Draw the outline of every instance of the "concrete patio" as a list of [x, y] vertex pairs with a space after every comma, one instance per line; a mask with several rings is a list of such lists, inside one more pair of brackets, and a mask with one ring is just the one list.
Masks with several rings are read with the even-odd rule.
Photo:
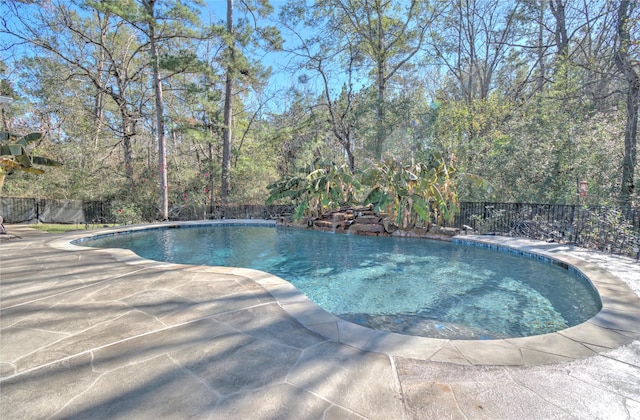
[[177, 265], [144, 260], [125, 250], [102, 250], [70, 245], [70, 241], [96, 232], [79, 232], [60, 235], [44, 234], [26, 226], [7, 226], [18, 238], [0, 241], [0, 415], [1, 419], [74, 418], [351, 419], [592, 419], [640, 419], [640, 262], [559, 245], [504, 238], [471, 238], [551, 256], [574, 265], [593, 280], [603, 299], [604, 309], [590, 321], [563, 332], [522, 339], [479, 341], [434, 340], [377, 332], [339, 320], [316, 307], [285, 281], [258, 271], [236, 268]]

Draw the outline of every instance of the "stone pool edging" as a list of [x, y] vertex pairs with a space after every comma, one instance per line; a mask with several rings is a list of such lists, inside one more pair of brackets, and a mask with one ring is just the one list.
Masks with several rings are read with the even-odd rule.
[[[427, 338], [371, 329], [345, 321], [324, 310], [311, 301], [288, 282], [274, 275], [253, 269], [225, 267], [206, 267], [209, 274], [234, 274], [250, 279], [267, 290], [287, 313], [307, 328], [325, 337], [356, 348], [392, 356], [464, 365], [499, 365], [508, 366], [549, 364], [581, 359], [622, 346], [640, 338], [640, 298], [618, 278], [598, 266], [565, 253], [575, 248], [569, 246], [509, 237], [470, 235], [454, 236], [454, 242], [468, 242], [504, 251], [526, 253], [543, 257], [571, 267], [589, 279], [600, 295], [603, 307], [594, 317], [579, 325], [553, 333], [528, 337], [491, 340], [460, 340]], [[151, 265], [155, 267], [188, 271], [192, 266], [151, 261], [138, 256], [131, 251], [123, 249], [99, 249], [83, 247], [73, 243], [98, 236], [124, 233], [157, 228], [194, 227], [220, 224], [235, 225], [275, 225], [274, 221], [258, 220], [217, 220], [190, 222], [168, 222], [150, 225], [135, 225], [73, 234], [51, 241], [50, 245], [66, 251], [107, 252], [120, 262], [137, 265]]]

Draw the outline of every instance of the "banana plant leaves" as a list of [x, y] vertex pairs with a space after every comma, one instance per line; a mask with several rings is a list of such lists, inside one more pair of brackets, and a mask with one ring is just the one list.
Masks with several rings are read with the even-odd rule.
[[29, 144], [42, 138], [42, 133], [32, 133], [22, 136], [13, 133], [5, 132], [0, 132], [0, 191], [1, 191], [6, 175], [18, 170], [31, 173], [40, 174], [44, 173], [44, 170], [34, 167], [34, 165], [55, 167], [63, 164], [50, 158], [31, 155], [26, 148]]
[[373, 204], [375, 211], [386, 213], [397, 226], [403, 229], [409, 229], [418, 224], [431, 222], [434, 218], [438, 222], [451, 221], [458, 212], [458, 205], [455, 181], [452, 176], [455, 172], [455, 168], [441, 157], [435, 156], [427, 163], [405, 163], [391, 157], [381, 161], [368, 161], [368, 167], [361, 172], [353, 174], [346, 166], [316, 159], [309, 167], [298, 169], [295, 174], [288, 175], [269, 186], [271, 194], [266, 204], [283, 199], [289, 199], [297, 206], [293, 216], [298, 220], [304, 217], [317, 217], [327, 210], [338, 208], [345, 205], [366, 205]]

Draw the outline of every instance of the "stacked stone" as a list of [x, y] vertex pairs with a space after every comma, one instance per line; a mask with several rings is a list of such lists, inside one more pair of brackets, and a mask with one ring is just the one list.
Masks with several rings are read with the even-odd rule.
[[318, 219], [313, 221], [314, 228], [318, 230], [329, 231], [339, 233], [344, 233], [348, 232], [356, 217], [355, 209], [350, 207], [342, 207], [335, 211], [330, 211], [325, 213]]
[[[390, 236], [417, 237], [439, 239], [449, 239], [453, 236], [459, 233], [459, 229], [449, 228], [443, 228], [439, 226], [429, 224], [423, 227], [414, 227], [408, 230], [404, 230], [400, 229], [389, 219], [387, 214], [381, 213], [375, 213], [372, 204], [368, 206], [342, 207], [338, 210], [330, 211], [322, 214], [320, 218], [308, 220], [306, 226], [318, 230], [339, 233], [348, 233], [369, 236]], [[281, 224], [291, 226], [300, 226], [300, 224], [293, 223], [289, 220], [283, 219], [279, 220]]]
[[313, 227], [318, 230], [340, 233], [348, 233], [371, 236], [387, 236], [391, 233], [385, 229], [384, 219], [385, 215], [375, 213], [372, 205], [366, 206], [344, 207], [337, 210], [324, 213], [320, 218], [313, 221]]
[[354, 210], [357, 215], [354, 222], [348, 231], [351, 233], [368, 236], [386, 236], [390, 235], [385, 230], [383, 222], [384, 215], [376, 214], [373, 210], [373, 205], [363, 207], [355, 207]]

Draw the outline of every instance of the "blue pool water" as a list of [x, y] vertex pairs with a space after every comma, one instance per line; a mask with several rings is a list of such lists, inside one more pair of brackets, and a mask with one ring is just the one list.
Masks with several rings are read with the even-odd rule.
[[446, 242], [400, 238], [354, 236], [280, 227], [236, 225], [209, 226], [172, 229], [153, 229], [84, 241], [82, 245], [104, 248], [126, 248], [145, 258], [176, 263], [253, 268], [271, 273], [289, 281], [319, 306], [346, 320], [372, 328], [419, 336], [459, 339], [490, 339], [536, 335], [557, 331], [583, 322], [595, 315], [602, 307], [597, 293], [587, 281], [575, 272], [554, 264], [513, 254]]

